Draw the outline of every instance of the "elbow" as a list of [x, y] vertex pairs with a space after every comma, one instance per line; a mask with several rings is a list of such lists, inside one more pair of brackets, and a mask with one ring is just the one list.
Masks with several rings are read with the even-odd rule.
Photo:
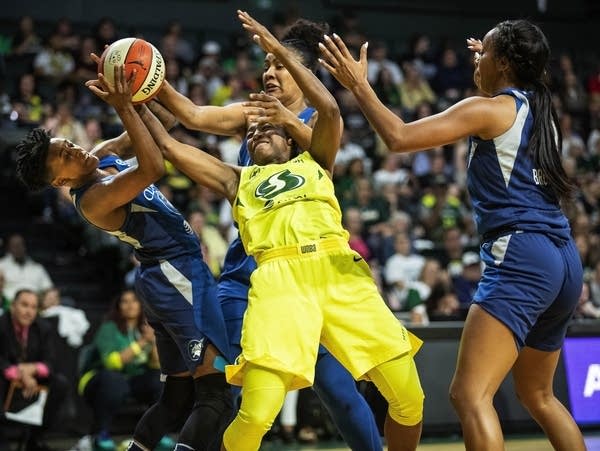
[[328, 96], [328, 97], [318, 109], [318, 113], [320, 117], [325, 117], [331, 120], [338, 120], [341, 116], [340, 110], [338, 104], [332, 96]]
[[156, 163], [153, 168], [153, 180], [158, 180], [162, 178], [165, 174], [166, 170], [164, 161], [161, 157], [160, 160], [156, 162]]

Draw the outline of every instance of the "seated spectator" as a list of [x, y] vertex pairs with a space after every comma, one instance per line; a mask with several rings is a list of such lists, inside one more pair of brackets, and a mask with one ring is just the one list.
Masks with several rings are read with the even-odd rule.
[[50, 110], [50, 105], [44, 102], [44, 100], [38, 92], [36, 81], [33, 73], [23, 73], [19, 78], [17, 86], [17, 91], [12, 97], [11, 101], [12, 107], [18, 116], [17, 121], [19, 126], [27, 127], [39, 125]]
[[217, 227], [206, 224], [204, 212], [200, 210], [192, 211], [188, 216], [188, 221], [192, 229], [200, 239], [202, 243], [206, 246], [208, 253], [204, 255], [206, 262], [210, 269], [212, 274], [217, 278], [220, 274], [228, 248], [228, 244], [220, 233]]
[[0, 315], [9, 310], [10, 306], [10, 302], [9, 298], [4, 295], [5, 278], [4, 274], [1, 270], [0, 273]]
[[35, 29], [35, 24], [33, 18], [28, 15], [21, 17], [19, 24], [19, 30], [13, 35], [12, 46], [12, 55], [33, 55], [39, 52], [42, 48], [42, 43], [40, 38]]
[[482, 270], [480, 258], [478, 254], [474, 252], [465, 252], [462, 257], [462, 270], [460, 274], [452, 277], [453, 287], [459, 302], [461, 313], [464, 319], [468, 310], [482, 275]]
[[75, 62], [73, 57], [70, 52], [61, 47], [63, 42], [60, 36], [56, 35], [51, 35], [40, 52], [35, 57], [33, 64], [35, 75], [57, 84], [69, 75], [75, 69]]
[[23, 236], [17, 233], [9, 236], [7, 240], [6, 249], [6, 255], [0, 259], [0, 269], [4, 274], [5, 278], [4, 295], [9, 299], [13, 299], [17, 291], [24, 288], [29, 289], [34, 292], [38, 292], [52, 287], [53, 283], [44, 266], [36, 262], [28, 256], [27, 251], [26, 244]]
[[82, 361], [81, 377], [77, 389], [94, 412], [94, 420], [91, 432], [94, 436], [94, 447], [98, 450], [115, 450], [116, 446], [110, 434], [112, 421], [121, 406], [131, 397], [140, 402], [151, 404], [157, 400], [162, 389], [157, 351], [153, 329], [146, 323], [140, 302], [133, 290], [125, 290], [117, 296], [106, 319], [100, 326], [94, 338], [93, 343], [85, 352]]
[[582, 290], [580, 296], [576, 309], [573, 316], [574, 319], [600, 319], [600, 308], [596, 307], [593, 303], [590, 298], [590, 287], [588, 282], [584, 282], [582, 286]]
[[67, 305], [61, 302], [61, 294], [59, 288], [53, 287], [42, 292], [41, 296], [40, 311], [40, 316], [45, 318], [54, 317], [58, 317], [58, 334], [66, 340], [67, 344], [74, 348], [78, 348], [82, 345], [84, 336], [90, 325], [83, 310], [78, 309], [73, 306]]
[[395, 254], [390, 257], [385, 264], [384, 271], [384, 279], [390, 290], [392, 295], [390, 298], [396, 300], [398, 305], [389, 305], [394, 310], [399, 310], [406, 304], [409, 291], [412, 282], [416, 282], [419, 278], [425, 263], [425, 258], [422, 256], [413, 252], [410, 238], [406, 232], [400, 232], [396, 234], [394, 244]]
[[51, 449], [42, 442], [43, 434], [48, 430], [61, 418], [60, 411], [68, 390], [68, 383], [66, 378], [56, 370], [56, 353], [54, 347], [55, 343], [52, 328], [46, 321], [37, 317], [38, 305], [38, 295], [31, 290], [24, 289], [17, 291], [9, 311], [0, 318], [0, 406], [3, 406], [7, 391], [12, 382], [18, 382], [22, 387], [23, 398], [29, 398], [39, 392], [40, 386], [48, 387], [48, 395], [44, 409], [42, 426], [33, 428], [26, 445], [26, 451], [43, 451]]

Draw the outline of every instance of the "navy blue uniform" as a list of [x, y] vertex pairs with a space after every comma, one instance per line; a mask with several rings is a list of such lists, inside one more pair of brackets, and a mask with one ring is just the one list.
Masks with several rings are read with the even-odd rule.
[[[149, 324], [154, 328], [162, 373], [173, 374], [188, 370], [193, 373], [202, 362], [206, 345], [210, 342], [225, 356], [230, 355], [224, 319], [216, 294], [216, 285], [213, 277], [203, 260], [199, 240], [185, 219], [154, 185], [150, 185], [126, 206], [127, 216], [119, 231], [106, 232], [133, 246], [136, 257], [141, 264], [136, 275], [135, 290], [142, 302]], [[115, 156], [111, 155], [101, 158], [99, 168], [113, 167], [120, 171], [127, 170], [131, 166]], [[83, 217], [80, 207], [80, 199], [91, 184], [70, 191], [76, 208]]]
[[[315, 370], [314, 389], [329, 411], [346, 442], [353, 449], [367, 451], [381, 451], [382, 447], [377, 426], [367, 403], [358, 392], [354, 380], [350, 374], [324, 347], [320, 346]], [[244, 313], [247, 307], [250, 276], [256, 267], [256, 261], [246, 253], [239, 236], [231, 244], [226, 255], [217, 290], [217, 295], [222, 307], [230, 342], [231, 355], [227, 356], [231, 362], [241, 353], [240, 341]], [[243, 141], [238, 157], [238, 166], [250, 166], [252, 162], [248, 152], [246, 139]], [[298, 115], [305, 124], [314, 115], [314, 108], [307, 108]]]
[[474, 137], [470, 139], [467, 183], [473, 206], [478, 231], [483, 238], [480, 254], [486, 266], [473, 301], [512, 330], [520, 347], [525, 345], [544, 351], [552, 351], [561, 347], [568, 323], [577, 304], [582, 285], [582, 265], [572, 237], [568, 221], [560, 209], [559, 202], [547, 184], [546, 176], [540, 168], [534, 167], [528, 148], [533, 126], [533, 117], [529, 102], [530, 92], [514, 89], [505, 89], [500, 94], [508, 94], [515, 99], [517, 115], [512, 127], [500, 136], [490, 140], [484, 140]]

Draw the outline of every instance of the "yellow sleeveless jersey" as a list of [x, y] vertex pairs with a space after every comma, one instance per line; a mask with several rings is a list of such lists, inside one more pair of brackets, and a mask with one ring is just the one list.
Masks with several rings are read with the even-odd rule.
[[255, 256], [266, 250], [331, 237], [340, 237], [348, 241], [348, 234], [341, 225], [341, 211], [334, 193], [333, 184], [327, 173], [312, 157], [309, 152], [304, 152], [286, 163], [261, 166], [253, 165], [242, 170], [237, 196], [233, 208], [233, 216], [237, 223], [242, 241], [248, 254]]

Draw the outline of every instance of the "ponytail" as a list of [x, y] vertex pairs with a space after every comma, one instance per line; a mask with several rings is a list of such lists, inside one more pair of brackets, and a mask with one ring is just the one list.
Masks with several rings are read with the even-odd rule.
[[546, 84], [539, 80], [534, 83], [533, 98], [531, 103], [534, 120], [529, 145], [530, 154], [535, 166], [541, 169], [546, 176], [553, 192], [559, 200], [567, 200], [573, 196], [576, 187], [568, 177], [563, 167], [561, 158], [562, 138], [557, 113], [553, 107], [551, 94]]

